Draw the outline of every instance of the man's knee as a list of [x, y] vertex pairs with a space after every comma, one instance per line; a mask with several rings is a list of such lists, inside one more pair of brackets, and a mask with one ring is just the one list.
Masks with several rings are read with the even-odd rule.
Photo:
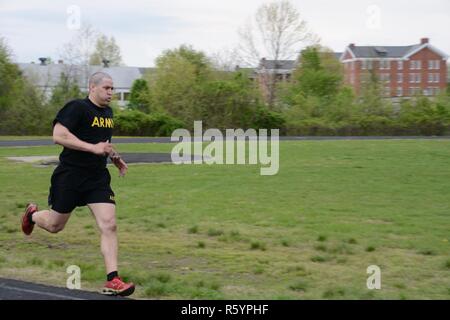
[[52, 210], [50, 212], [50, 218], [49, 218], [47, 230], [52, 233], [57, 233], [63, 230], [70, 216], [70, 213], [60, 213], [56, 211]]
[[65, 224], [57, 223], [53, 224], [50, 224], [48, 230], [49, 232], [53, 233], [57, 233], [63, 230], [65, 226]]
[[116, 222], [114, 218], [103, 221], [101, 224], [100, 229], [100, 231], [103, 233], [114, 233], [117, 231], [117, 227]]

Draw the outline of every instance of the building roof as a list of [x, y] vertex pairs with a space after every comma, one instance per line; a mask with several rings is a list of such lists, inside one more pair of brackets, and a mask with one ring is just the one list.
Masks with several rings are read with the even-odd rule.
[[333, 52], [335, 56], [335, 58], [339, 60], [343, 53], [344, 52]]
[[[421, 50], [426, 48], [432, 51], [441, 56], [443, 60], [448, 59], [448, 55], [430, 44], [429, 38], [421, 38], [420, 43], [406, 46], [358, 46], [351, 44], [346, 48], [346, 52], [350, 53], [353, 59], [364, 58], [362, 59], [371, 58], [379, 58], [408, 59], [408, 58]], [[343, 54], [340, 59], [341, 61], [345, 59]]]
[[296, 61], [294, 60], [267, 60], [264, 58], [260, 60], [259, 70], [260, 69], [272, 69], [283, 70], [293, 70], [295, 67]]
[[355, 58], [400, 58], [415, 50], [422, 45], [418, 44], [417, 45], [403, 46], [351, 46], [349, 47], [355, 56]]
[[84, 66], [61, 64], [51, 64], [45, 65], [30, 63], [17, 63], [20, 69], [26, 77], [30, 78], [37, 86], [44, 87], [53, 87], [57, 85], [60, 80], [61, 73], [72, 75], [76, 80], [79, 88], [87, 88], [87, 78], [93, 73], [101, 71], [109, 74], [113, 79], [115, 88], [120, 89], [130, 89], [134, 80], [142, 78], [143, 74], [153, 68], [143, 68], [123, 66], [104, 67], [99, 65], [95, 66]]

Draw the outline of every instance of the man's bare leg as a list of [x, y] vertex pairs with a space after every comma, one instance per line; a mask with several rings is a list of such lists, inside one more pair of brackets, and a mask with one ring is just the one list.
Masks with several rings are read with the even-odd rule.
[[118, 248], [117, 231], [115, 215], [115, 205], [111, 203], [95, 203], [93, 204], [88, 204], [88, 206], [95, 218], [96, 222], [101, 234], [101, 251], [103, 255], [107, 274], [118, 270]]
[[121, 280], [118, 274], [118, 248], [117, 231], [115, 215], [115, 204], [107, 203], [96, 203], [92, 204], [87, 204], [96, 220], [97, 225], [101, 233], [101, 249], [105, 262], [107, 277], [107, 281], [102, 291], [102, 294], [127, 296], [133, 293], [135, 289], [135, 285], [132, 283], [126, 283]]
[[56, 233], [63, 230], [66, 224], [70, 217], [70, 213], [59, 213], [51, 209], [49, 210], [43, 210], [35, 212], [32, 216], [32, 220], [35, 224], [51, 233]]

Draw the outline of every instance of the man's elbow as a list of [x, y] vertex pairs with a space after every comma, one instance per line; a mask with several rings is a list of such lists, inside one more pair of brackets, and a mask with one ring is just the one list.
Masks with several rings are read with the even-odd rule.
[[53, 143], [55, 144], [59, 144], [59, 137], [55, 135], [53, 135]]
[[64, 134], [59, 132], [54, 132], [53, 135], [53, 140], [54, 144], [58, 144], [61, 145], [61, 144], [64, 139]]
[[64, 133], [64, 128], [58, 123], [56, 124], [55, 125], [53, 131], [53, 140], [54, 144], [61, 144], [61, 143], [64, 139], [66, 135], [65, 131]]

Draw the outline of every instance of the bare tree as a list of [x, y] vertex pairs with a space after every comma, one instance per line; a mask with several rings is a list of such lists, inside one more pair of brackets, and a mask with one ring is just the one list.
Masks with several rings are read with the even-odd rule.
[[239, 63], [239, 55], [236, 48], [232, 49], [226, 48], [222, 48], [221, 50], [213, 52], [209, 54], [209, 58], [214, 68], [215, 69], [221, 71], [226, 71], [230, 72], [235, 70]]
[[71, 80], [79, 79], [83, 82], [77, 84], [81, 87], [87, 87], [88, 81], [90, 74], [90, 58], [94, 51], [96, 42], [99, 36], [99, 34], [90, 23], [84, 23], [81, 27], [70, 41], [64, 45], [60, 51], [60, 56], [64, 61], [66, 65], [65, 73]]
[[[249, 20], [245, 26], [239, 30], [240, 44], [238, 47], [240, 61], [243, 65], [252, 66], [257, 66], [263, 57], [268, 60], [272, 60], [275, 68], [281, 60], [295, 59], [298, 55], [302, 46], [306, 44], [315, 44], [320, 41], [318, 37], [310, 31], [305, 21], [301, 18], [300, 14], [290, 1], [284, 0], [264, 4], [259, 7], [255, 15], [253, 20]], [[276, 73], [272, 72], [260, 77], [266, 87], [269, 105], [273, 104], [275, 97], [275, 93], [277, 78]]]

